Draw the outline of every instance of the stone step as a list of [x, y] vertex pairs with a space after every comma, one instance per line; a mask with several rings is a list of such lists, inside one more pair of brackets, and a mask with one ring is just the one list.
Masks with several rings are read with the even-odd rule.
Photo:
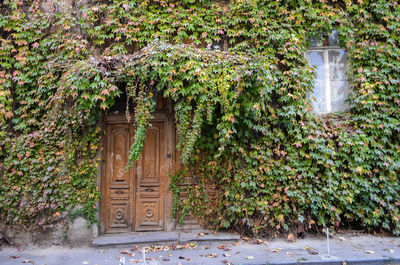
[[225, 232], [217, 232], [217, 233], [206, 230], [199, 230], [201, 231], [181, 232], [183, 231], [169, 232], [137, 232], [114, 234], [108, 234], [102, 235], [93, 240], [92, 245], [95, 247], [103, 248], [110, 247], [132, 247], [136, 245], [159, 245], [182, 244], [193, 242], [199, 244], [203, 244], [222, 243], [237, 242], [241, 239], [239, 235]]

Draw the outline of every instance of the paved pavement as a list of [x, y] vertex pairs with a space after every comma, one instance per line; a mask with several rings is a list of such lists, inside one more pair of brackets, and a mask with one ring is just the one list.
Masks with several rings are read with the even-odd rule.
[[[330, 257], [327, 252], [326, 237], [307, 237], [303, 239], [299, 239], [295, 242], [288, 242], [284, 239], [275, 239], [268, 242], [261, 240], [240, 241], [236, 243], [204, 242], [188, 243], [181, 245], [132, 246], [125, 248], [118, 247], [100, 248], [89, 247], [75, 248], [56, 246], [44, 248], [35, 246], [3, 247], [0, 251], [0, 265], [26, 264], [43, 265], [78, 265], [82, 264], [97, 265], [143, 264], [150, 265], [163, 264], [167, 265], [190, 264], [238, 264], [248, 265], [269, 264], [340, 264], [344, 265], [353, 264], [400, 264], [400, 237], [383, 237], [360, 234], [341, 234], [333, 236], [330, 240]], [[146, 262], [143, 261], [143, 247], [145, 250]]]

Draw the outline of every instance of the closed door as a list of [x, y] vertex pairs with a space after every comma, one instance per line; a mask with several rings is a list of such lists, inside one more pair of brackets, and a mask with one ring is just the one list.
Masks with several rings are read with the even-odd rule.
[[103, 191], [102, 207], [104, 207], [105, 223], [104, 225], [106, 233], [126, 232], [135, 231], [157, 231], [164, 230], [164, 225], [165, 181], [168, 171], [166, 160], [165, 131], [166, 121], [152, 122], [146, 133], [146, 138], [140, 159], [127, 171], [124, 170], [128, 160], [130, 147], [133, 142], [134, 134], [134, 128], [131, 124], [125, 123], [112, 123], [106, 124], [105, 151], [105, 166], [103, 175], [105, 187]]

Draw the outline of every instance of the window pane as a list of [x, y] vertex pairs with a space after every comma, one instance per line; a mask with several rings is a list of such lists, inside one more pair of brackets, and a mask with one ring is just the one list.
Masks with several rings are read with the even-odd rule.
[[347, 109], [349, 106], [345, 102], [348, 96], [349, 92], [349, 85], [347, 79], [346, 73], [347, 69], [347, 61], [346, 54], [344, 50], [331, 50], [328, 52], [329, 62], [329, 74], [331, 93], [331, 111], [339, 111]]
[[335, 30], [333, 30], [331, 34], [329, 36], [329, 46], [339, 46], [339, 32]]
[[308, 56], [310, 66], [314, 68], [317, 75], [314, 81], [314, 86], [311, 100], [315, 112], [319, 113], [323, 113], [327, 112], [326, 99], [325, 75], [324, 60], [324, 56], [322, 51], [309, 51]]
[[317, 77], [315, 78], [319, 80], [323, 80], [325, 79], [324, 60], [324, 56], [322, 51], [309, 51], [309, 62], [310, 66], [316, 69]]
[[347, 80], [346, 72], [347, 70], [347, 59], [346, 54], [344, 50], [331, 50], [328, 52], [329, 62], [329, 74], [330, 80]]
[[313, 108], [316, 113], [326, 113], [327, 111], [326, 93], [325, 90], [325, 81], [323, 80], [315, 80], [314, 83], [314, 88], [313, 90], [311, 102], [312, 102]]
[[349, 92], [349, 86], [348, 81], [341, 81], [335, 80], [337, 81], [331, 81], [330, 88], [331, 86], [331, 109], [333, 112], [336, 111], [340, 111], [345, 110], [349, 108], [349, 105], [344, 101], [348, 98]]
[[310, 39], [310, 46], [313, 47], [318, 47], [323, 46], [323, 39], [320, 33], [315, 33], [311, 34], [309, 41]]

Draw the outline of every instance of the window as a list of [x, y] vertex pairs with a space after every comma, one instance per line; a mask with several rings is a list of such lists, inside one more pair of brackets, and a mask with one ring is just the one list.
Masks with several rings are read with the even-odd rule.
[[327, 35], [322, 38], [318, 36], [315, 36], [310, 39], [310, 46], [307, 52], [307, 58], [309, 63], [316, 71], [316, 78], [314, 81], [314, 87], [312, 95], [311, 95], [314, 111], [321, 114], [344, 110], [349, 107], [345, 100], [347, 99], [349, 92], [349, 85], [346, 74], [347, 68], [347, 59], [345, 49], [340, 48], [339, 43], [338, 33], [334, 30], [331, 35]]

